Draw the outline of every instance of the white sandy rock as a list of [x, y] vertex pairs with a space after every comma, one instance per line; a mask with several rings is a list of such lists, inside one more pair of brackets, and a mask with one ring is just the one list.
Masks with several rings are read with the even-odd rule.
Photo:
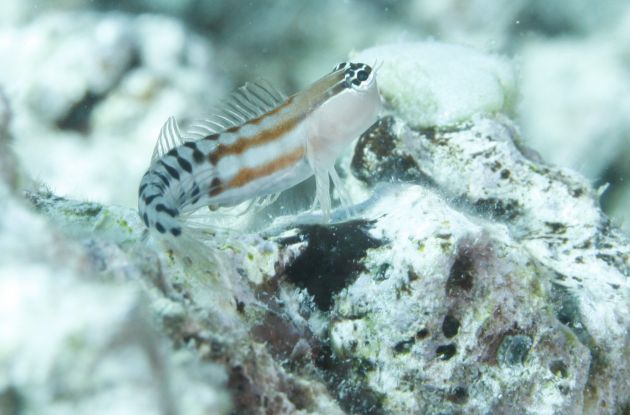
[[[386, 242], [383, 247], [368, 252], [365, 262], [368, 271], [362, 274], [337, 297], [331, 318], [331, 342], [341, 357], [370, 362], [365, 381], [369, 388], [387, 396], [382, 408], [385, 413], [429, 413], [461, 410], [465, 413], [524, 413], [535, 407], [538, 413], [574, 413], [583, 407], [582, 394], [590, 361], [587, 349], [546, 310], [546, 293], [550, 288], [547, 281], [540, 280], [537, 267], [532, 263], [528, 253], [511, 238], [505, 226], [475, 219], [450, 208], [440, 196], [419, 186], [400, 186], [381, 190], [362, 216], [376, 221], [370, 233]], [[554, 376], [549, 368], [556, 359], [567, 370], [568, 376]], [[525, 403], [532, 396], [539, 396], [544, 404]], [[526, 339], [515, 346], [513, 336]], [[519, 398], [506, 400], [507, 391]]]
[[[0, 35], [0, 58], [12, 65], [3, 65], [0, 71], [0, 81], [5, 85], [10, 96], [23, 99], [27, 107], [38, 117], [50, 123], [58, 121], [70, 111], [71, 107], [83, 99], [86, 94], [100, 95], [111, 89], [124, 73], [133, 60], [132, 29], [125, 18], [118, 16], [100, 20], [73, 17], [63, 14], [53, 14], [38, 19], [36, 23], [18, 29], [14, 28], [4, 29]], [[61, 74], [72, 74], [72, 76], [61, 76]]]
[[515, 80], [511, 65], [504, 58], [485, 54], [466, 47], [436, 42], [419, 42], [417, 43], [402, 43], [376, 47], [353, 54], [352, 59], [370, 64], [382, 65], [378, 71], [379, 88], [382, 95], [405, 120], [416, 127], [449, 126], [466, 120], [478, 113], [511, 112], [515, 93]]
[[[182, 351], [175, 353], [157, 333], [152, 322], [151, 291], [138, 289], [144, 284], [131, 283], [123, 277], [136, 278], [140, 272], [134, 265], [126, 262], [115, 245], [101, 252], [110, 252], [99, 257], [97, 248], [89, 255], [86, 246], [67, 238], [40, 216], [32, 211], [24, 201], [7, 191], [4, 183], [0, 182], [0, 203], [3, 213], [0, 223], [0, 369], [0, 413], [80, 414], [183, 413], [227, 413], [228, 402], [220, 384], [225, 381], [225, 374], [214, 365], [200, 364], [195, 356]], [[85, 205], [76, 212], [81, 217], [88, 218], [100, 209]], [[76, 230], [82, 226], [79, 220], [71, 227]], [[112, 224], [125, 221], [119, 216]]]
[[138, 220], [134, 211], [112, 216], [98, 205], [84, 203], [65, 212], [74, 215], [71, 225], [65, 226], [63, 232], [34, 210], [33, 205], [21, 197], [22, 187], [28, 181], [20, 170], [9, 145], [10, 111], [2, 100], [0, 123], [0, 247], [0, 414], [104, 414], [227, 413], [229, 405], [221, 384], [225, 382], [225, 373], [214, 365], [200, 362], [196, 356], [184, 350], [174, 351], [155, 330], [153, 317], [166, 301], [158, 302], [149, 277], [146, 285], [139, 277], [145, 272], [149, 275], [158, 271], [146, 263], [139, 267], [129, 261], [115, 243], [88, 241], [75, 236], [97, 217], [96, 227], [87, 233], [101, 233], [121, 245], [142, 234], [125, 225]]
[[[630, 371], [625, 357], [629, 343], [630, 305], [630, 244], [600, 211], [596, 193], [585, 178], [572, 171], [545, 165], [524, 155], [515, 126], [505, 117], [475, 117], [470, 123], [444, 131], [438, 129], [421, 132], [410, 130], [400, 121], [385, 118], [358, 141], [357, 150], [362, 155], [354, 160], [353, 169], [365, 177], [361, 164], [382, 177], [388, 168], [392, 178], [409, 177], [408, 171], [415, 171], [417, 181], [437, 190], [458, 210], [439, 218], [441, 208], [429, 195], [419, 196], [418, 207], [405, 208], [402, 197], [381, 211], [389, 212], [422, 210], [418, 224], [410, 217], [398, 220], [405, 225], [397, 232], [395, 223], [379, 218], [381, 232], [395, 247], [368, 257], [390, 262], [391, 278], [399, 278], [398, 287], [406, 283], [394, 264], [409, 264], [414, 271], [406, 279], [425, 278], [424, 294], [430, 299], [445, 295], [439, 281], [446, 273], [440, 269], [444, 260], [429, 260], [437, 246], [447, 250], [454, 245], [464, 261], [457, 267], [457, 253], [449, 275], [474, 276], [464, 268], [481, 266], [483, 285], [497, 277], [496, 286], [488, 289], [492, 296], [482, 300], [484, 290], [470, 295], [471, 302], [499, 301], [497, 308], [488, 304], [466, 313], [469, 323], [461, 321], [461, 330], [468, 324], [477, 325], [485, 310], [496, 310], [521, 304], [508, 314], [520, 328], [529, 325], [518, 321], [522, 318], [538, 320], [535, 331], [509, 332], [510, 354], [533, 347], [550, 336], [555, 347], [577, 341], [582, 345], [563, 359], [555, 352], [556, 360], [545, 361], [546, 352], [526, 364], [528, 376], [539, 377], [530, 384], [546, 386], [532, 392], [532, 404], [525, 404], [525, 395], [513, 402], [499, 400], [491, 404], [496, 412], [577, 413], [614, 413], [625, 404], [628, 386], [624, 380]], [[343, 296], [351, 303], [341, 306], [340, 311], [352, 318], [366, 315], [364, 306], [360, 312], [348, 313], [344, 310], [359, 309], [352, 303], [363, 304], [372, 287], [375, 271], [371, 271], [359, 287], [362, 276], [347, 290], [352, 296]], [[432, 365], [430, 357], [419, 339], [410, 332], [407, 338], [400, 337], [393, 349], [412, 354]], [[384, 306], [393, 310], [374, 314], [384, 319], [381, 334], [407, 316], [387, 301]], [[420, 256], [411, 251], [407, 242], [411, 234], [421, 235], [427, 227], [443, 228], [429, 232], [436, 240], [421, 238]], [[431, 319], [448, 301], [449, 284], [446, 280], [447, 298], [426, 304], [436, 310], [415, 315], [424, 315], [430, 333]], [[382, 339], [355, 351], [354, 356], [380, 356]], [[561, 393], [546, 383], [549, 372], [561, 375], [556, 386], [565, 391]], [[493, 321], [480, 332], [499, 329], [503, 312], [499, 312]], [[470, 278], [457, 302], [467, 299], [466, 291], [479, 289]], [[541, 309], [552, 308], [559, 322], [541, 322], [549, 317]], [[416, 166], [391, 161], [392, 157], [407, 160], [410, 155], [417, 162]], [[466, 357], [475, 353], [473, 345], [478, 339], [464, 347]], [[398, 151], [374, 152], [392, 145], [399, 142]], [[566, 328], [573, 332], [574, 339], [556, 337], [567, 335]], [[465, 405], [478, 405], [488, 399], [482, 398], [477, 402], [467, 401]], [[358, 333], [355, 339], [370, 338], [372, 334]], [[605, 350], [605, 362], [618, 362], [602, 364], [600, 350]], [[425, 267], [414, 265], [415, 261], [429, 261]], [[562, 385], [567, 381], [575, 390], [571, 392]], [[505, 386], [512, 381], [509, 376], [500, 382]], [[380, 314], [396, 316], [392, 322]], [[424, 297], [407, 305], [424, 303]], [[368, 317], [367, 327], [373, 327], [372, 317]], [[571, 381], [567, 377], [568, 372], [577, 375]], [[480, 391], [467, 396], [480, 398]], [[479, 408], [469, 413], [487, 413]], [[490, 390], [502, 387], [485, 384]], [[494, 378], [490, 373], [481, 383]], [[591, 358], [592, 366], [582, 365]], [[380, 388], [389, 389], [389, 385], [378, 384]], [[529, 279], [529, 286], [518, 286]], [[577, 352], [582, 358], [572, 361]], [[369, 154], [362, 154], [369, 149], [376, 150]], [[511, 288], [503, 294], [504, 285]], [[495, 357], [500, 361], [500, 348]], [[394, 169], [404, 165], [405, 171]], [[379, 299], [385, 294], [378, 290]], [[433, 379], [441, 373], [427, 377]]]
[[13, 64], [0, 66], [0, 82], [14, 108], [15, 149], [26, 171], [35, 178], [47, 184], [59, 194], [130, 206], [136, 206], [137, 186], [146, 169], [161, 126], [171, 114], [181, 121], [204, 116], [224, 92], [224, 82], [216, 74], [212, 48], [208, 41], [188, 31], [182, 23], [169, 18], [153, 15], [134, 16], [118, 13], [73, 12], [44, 15], [21, 27], [0, 28], [0, 59]]

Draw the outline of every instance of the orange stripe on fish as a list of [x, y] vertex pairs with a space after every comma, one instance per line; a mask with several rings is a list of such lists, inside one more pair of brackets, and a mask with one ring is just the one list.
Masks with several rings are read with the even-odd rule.
[[374, 71], [367, 64], [346, 62], [336, 66], [332, 72], [322, 77], [306, 89], [287, 98], [276, 89], [265, 83], [247, 84], [235, 91], [214, 116], [190, 127], [185, 134], [181, 134], [176, 121], [171, 116], [162, 128], [150, 166], [140, 183], [138, 208], [141, 218], [151, 230], [178, 237], [186, 226], [186, 215], [204, 206], [230, 206], [280, 192], [314, 175], [316, 179], [316, 196], [326, 221], [330, 208], [329, 181], [333, 180], [338, 191], [343, 187], [334, 167], [334, 162], [350, 142], [375, 122], [380, 108], [380, 103]]

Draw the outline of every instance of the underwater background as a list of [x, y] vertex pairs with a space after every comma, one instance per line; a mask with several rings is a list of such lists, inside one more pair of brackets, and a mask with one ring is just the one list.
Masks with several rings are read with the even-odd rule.
[[5, 93], [16, 101], [14, 129], [25, 128], [14, 145], [25, 169], [60, 193], [135, 206], [135, 181], [143, 172], [146, 154], [167, 116], [200, 117], [233, 89], [256, 78], [265, 78], [287, 94], [295, 92], [348, 57], [349, 52], [384, 43], [432, 39], [471, 46], [479, 50], [511, 56], [516, 72], [519, 96], [514, 111], [527, 144], [552, 163], [572, 168], [586, 175], [597, 186], [608, 185], [602, 196], [603, 207], [622, 228], [628, 230], [630, 198], [628, 187], [630, 156], [629, 10], [625, 1], [605, 0], [594, 4], [585, 0], [549, 2], [533, 0], [520, 0], [508, 3], [496, 1], [252, 1], [78, 1], [29, 1], [5, 0], [2, 6], [2, 66], [0, 73]]
[[[625, 414], [630, 413], [630, 11], [629, 1], [457, 0], [229, 1], [177, 0], [2, 0], [0, 7], [0, 414]], [[320, 223], [307, 214], [315, 188], [313, 179], [283, 194], [272, 207], [246, 213], [189, 250], [150, 235], [137, 214], [138, 188], [165, 120], [172, 115], [184, 126], [211, 113], [233, 90], [247, 82], [264, 79], [288, 95], [303, 90], [344, 60], [375, 66], [384, 108], [377, 122], [349, 146], [338, 159], [337, 168], [356, 206], [334, 210], [331, 223]]]

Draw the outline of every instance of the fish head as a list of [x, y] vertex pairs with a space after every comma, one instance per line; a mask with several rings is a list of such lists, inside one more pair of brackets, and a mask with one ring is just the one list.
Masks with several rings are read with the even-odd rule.
[[372, 67], [363, 63], [342, 62], [335, 67], [328, 77], [334, 80], [334, 87], [329, 89], [326, 98], [319, 106], [316, 113], [317, 130], [320, 140], [325, 141], [327, 145], [337, 147], [344, 147], [370, 127], [376, 120], [381, 108], [381, 102], [377, 87], [376, 74]]

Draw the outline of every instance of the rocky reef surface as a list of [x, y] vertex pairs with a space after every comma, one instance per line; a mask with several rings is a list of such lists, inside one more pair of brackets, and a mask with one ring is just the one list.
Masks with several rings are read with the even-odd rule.
[[135, 207], [137, 183], [128, 177], [139, 177], [146, 168], [150, 155], [146, 150], [152, 146], [164, 120], [171, 115], [183, 120], [202, 116], [225, 92], [225, 81], [217, 72], [212, 45], [174, 19], [156, 15], [129, 15], [120, 13], [59, 12], [43, 15], [24, 25], [0, 27], [0, 59], [11, 64], [0, 66], [0, 85], [11, 100], [13, 116], [12, 129], [16, 138], [13, 147], [31, 177], [45, 181], [56, 193]]
[[[111, 50], [121, 68], [107, 85], [78, 81], [79, 88], [62, 88], [68, 101], [43, 106], [40, 99], [7, 93], [0, 105], [0, 413], [319, 414], [563, 413], [618, 414], [630, 409], [630, 242], [599, 209], [599, 193], [580, 173], [548, 164], [525, 145], [514, 119], [515, 81], [510, 62], [500, 57], [438, 42], [404, 43], [356, 52], [355, 59], [381, 62], [378, 77], [387, 110], [339, 162], [339, 170], [356, 202], [350, 215], [343, 209], [335, 211], [332, 224], [313, 223], [311, 214], [282, 216], [256, 231], [219, 232], [212, 243], [215, 259], [181, 256], [147, 234], [134, 208], [63, 197], [39, 183], [49, 176], [32, 174], [25, 148], [36, 139], [30, 125], [49, 131], [65, 131], [59, 123], [71, 119], [92, 93], [100, 96], [87, 117], [88, 139], [111, 145], [112, 129], [131, 125], [124, 111], [117, 122], [98, 122], [99, 108], [161, 108], [174, 102], [181, 111], [204, 105], [204, 94], [195, 88], [186, 89], [187, 72], [200, 77], [208, 68], [185, 57], [190, 47], [210, 50], [206, 43], [187, 35], [175, 47], [170, 70], [160, 71], [163, 60], [144, 58], [147, 47], [139, 33], [150, 27], [178, 29], [167, 20], [132, 20], [127, 15], [116, 16], [104, 30], [91, 15], [78, 15], [74, 20], [99, 39], [103, 30], [110, 40], [133, 27], [129, 61], [118, 46]], [[121, 193], [135, 186], [131, 169], [120, 177]], [[139, 76], [151, 85], [146, 95], [130, 87]], [[112, 162], [82, 151], [81, 156], [105, 166]], [[73, 27], [50, 29], [61, 37]], [[54, 20], [32, 23], [56, 27]], [[199, 100], [184, 100], [194, 90]], [[35, 124], [23, 120], [35, 114]]]

